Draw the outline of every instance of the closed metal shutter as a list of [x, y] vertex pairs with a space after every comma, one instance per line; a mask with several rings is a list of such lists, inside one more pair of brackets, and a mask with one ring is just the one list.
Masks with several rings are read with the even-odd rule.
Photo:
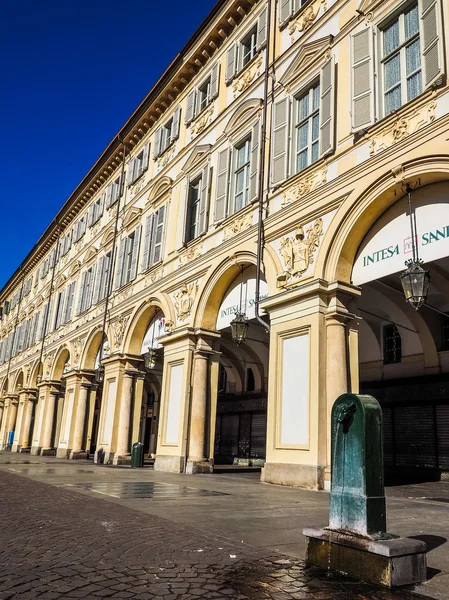
[[434, 419], [434, 406], [414, 406], [402, 407], [395, 407], [395, 421], [396, 465], [400, 467], [409, 467], [432, 468], [437, 467], [436, 454], [435, 426]]
[[266, 456], [266, 441], [267, 419], [266, 413], [253, 413], [251, 423], [251, 458], [260, 458], [264, 459]]
[[382, 408], [383, 420], [383, 444], [384, 462], [385, 466], [394, 467], [394, 445], [393, 422], [393, 409], [388, 407]]
[[239, 428], [239, 414], [232, 414], [230, 415], [222, 415], [220, 448], [220, 454], [225, 456], [238, 457]]
[[440, 405], [436, 407], [437, 423], [437, 427], [439, 468], [446, 470], [449, 469], [449, 405]]

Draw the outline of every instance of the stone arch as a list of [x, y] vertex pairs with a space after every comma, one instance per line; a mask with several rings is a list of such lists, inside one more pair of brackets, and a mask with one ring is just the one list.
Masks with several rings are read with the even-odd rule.
[[164, 176], [156, 183], [150, 191], [148, 198], [148, 202], [153, 203], [157, 202], [160, 198], [171, 191], [173, 185], [173, 181], [169, 176]]
[[41, 361], [37, 360], [32, 364], [31, 371], [28, 383], [28, 387], [31, 388], [35, 388], [37, 385], [39, 376], [42, 376], [43, 372], [43, 365]]
[[335, 215], [322, 243], [321, 251], [318, 255], [315, 273], [317, 277], [321, 277], [328, 281], [341, 281], [350, 283], [352, 270], [357, 252], [365, 236], [376, 221], [387, 209], [404, 196], [402, 189], [403, 181], [415, 181], [419, 179], [421, 188], [436, 182], [449, 180], [449, 155], [425, 157], [410, 161], [384, 173], [379, 177], [372, 176], [372, 180], [368, 177], [364, 178], [365, 190], [358, 196], [351, 194], [345, 199]]
[[5, 376], [0, 387], [0, 396], [4, 396], [8, 391], [9, 381], [8, 377]]
[[56, 354], [55, 358], [52, 365], [50, 373], [50, 379], [53, 381], [57, 381], [61, 380], [64, 371], [64, 367], [67, 362], [70, 358], [70, 352], [68, 347], [65, 345], [60, 347]]
[[108, 331], [107, 330], [103, 333], [101, 326], [96, 326], [89, 334], [84, 344], [79, 362], [80, 369], [92, 370], [95, 368], [95, 364], [102, 340], [109, 341]]
[[167, 321], [175, 322], [175, 318], [172, 306], [166, 299], [152, 296], [147, 301], [136, 308], [130, 319], [124, 336], [123, 347], [123, 352], [135, 355], [140, 355], [141, 348], [147, 328], [156, 313], [158, 309], [162, 311]]
[[24, 388], [24, 385], [25, 377], [23, 369], [19, 369], [14, 378], [13, 391], [16, 395], [20, 390]]
[[[257, 265], [257, 260], [256, 256], [252, 251], [242, 250], [237, 252], [231, 257], [216, 263], [212, 266], [209, 277], [202, 287], [201, 291], [198, 295], [192, 310], [192, 321], [195, 327], [200, 327], [211, 330], [215, 329], [217, 318], [219, 308], [230, 286], [241, 273], [241, 265]], [[270, 254], [266, 252], [264, 262], [262, 266], [262, 275], [266, 280], [270, 294], [276, 293], [276, 270], [274, 262]]]

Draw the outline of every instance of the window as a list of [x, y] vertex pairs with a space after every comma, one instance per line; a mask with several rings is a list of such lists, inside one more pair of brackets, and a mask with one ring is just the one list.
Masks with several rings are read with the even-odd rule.
[[73, 239], [74, 243], [78, 242], [85, 233], [86, 229], [86, 215], [83, 215], [75, 224], [73, 232]]
[[154, 146], [154, 159], [156, 159], [168, 149], [171, 144], [179, 138], [181, 109], [179, 106], [178, 108], [170, 119], [164, 124], [156, 130]]
[[211, 94], [211, 77], [209, 76], [206, 80], [198, 89], [198, 113], [205, 109], [210, 102]]
[[94, 265], [84, 272], [81, 277], [81, 283], [78, 296], [78, 300], [76, 313], [77, 315], [89, 309], [92, 305], [94, 284], [95, 282], [96, 265]]
[[403, 4], [403, 8], [394, 12], [382, 22], [376, 25], [365, 27], [351, 36], [352, 78], [352, 105], [351, 112], [353, 132], [362, 131], [415, 98], [441, 80], [444, 73], [444, 53], [442, 32], [443, 28], [441, 0], [417, 0]]
[[139, 252], [141, 231], [142, 227], [138, 226], [135, 231], [128, 236], [121, 239], [118, 252], [115, 277], [115, 290], [122, 286], [135, 279], [137, 272], [137, 264]]
[[266, 7], [260, 14], [255, 25], [238, 41], [231, 45], [228, 49], [226, 56], [226, 73], [225, 75], [226, 83], [230, 83], [235, 76], [247, 65], [262, 48], [266, 42], [267, 28], [267, 11]]
[[236, 212], [248, 204], [249, 200], [250, 165], [251, 157], [251, 138], [248, 138], [238, 146], [235, 148], [234, 183], [234, 203], [233, 212]]
[[141, 270], [144, 271], [162, 260], [162, 248], [163, 244], [166, 210], [166, 205], [162, 205], [157, 211], [146, 218], [145, 240], [143, 258]]
[[296, 14], [301, 8], [307, 4], [309, 4], [311, 0], [280, 0], [279, 21], [281, 25], [285, 24], [288, 20]]
[[130, 184], [137, 180], [148, 168], [149, 156], [149, 144], [146, 144], [144, 148], [140, 151], [138, 155], [130, 160], [128, 166], [128, 184]]
[[383, 343], [384, 363], [387, 364], [400, 363], [402, 357], [401, 338], [397, 327], [393, 324], [383, 325]]
[[418, 6], [414, 4], [396, 17], [381, 32], [382, 57], [383, 97], [383, 115], [389, 114], [422, 93], [422, 77]]
[[297, 173], [319, 159], [320, 114], [319, 116], [320, 99], [320, 87], [319, 82], [312, 86], [303, 94], [295, 100], [295, 172]]
[[108, 290], [109, 274], [110, 270], [111, 256], [111, 252], [109, 252], [101, 259], [100, 266], [100, 282], [98, 302], [102, 300], [106, 297]]
[[63, 323], [64, 309], [65, 294], [65, 290], [64, 290], [59, 293], [58, 294], [57, 298], [56, 313], [56, 320], [55, 327], [56, 329], [60, 327]]
[[89, 208], [87, 214], [87, 223], [88, 227], [92, 227], [101, 217], [103, 213], [105, 198], [107, 193], [103, 193]]
[[241, 42], [240, 53], [241, 51], [241, 59], [240, 68], [244, 68], [251, 60], [256, 54], [257, 50], [257, 24]]
[[209, 75], [201, 82], [199, 86], [190, 92], [187, 98], [186, 115], [185, 121], [187, 126], [218, 96], [219, 88], [219, 83], [220, 65], [218, 62], [213, 68]]
[[[106, 192], [106, 199], [105, 201], [106, 205], [106, 209], [108, 209], [118, 201], [122, 193], [123, 193], [124, 181], [121, 187], [120, 185], [121, 177], [119, 176], [112, 182], [108, 186]], [[119, 188], [122, 187], [122, 190]]]
[[64, 318], [64, 323], [69, 322], [72, 318], [73, 307], [76, 287], [76, 282], [72, 282], [67, 288], [66, 297], [65, 311]]
[[254, 373], [252, 369], [253, 368], [247, 368], [247, 379], [246, 390], [247, 392], [251, 392], [255, 390], [255, 380]]
[[227, 390], [227, 374], [226, 369], [220, 362], [219, 367], [219, 374], [218, 389], [219, 393], [224, 394], [226, 394]]
[[201, 189], [201, 177], [194, 182], [190, 183], [189, 188], [188, 206], [189, 210], [187, 241], [195, 239], [199, 233], [199, 219], [200, 211]]

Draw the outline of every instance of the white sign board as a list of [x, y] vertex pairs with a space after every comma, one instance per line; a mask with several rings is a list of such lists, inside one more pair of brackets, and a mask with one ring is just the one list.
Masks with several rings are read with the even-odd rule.
[[[410, 223], [410, 216], [408, 210], [408, 198], [404, 197], [384, 213], [371, 229], [363, 241], [358, 253], [353, 269], [352, 282], [357, 286], [405, 270], [405, 261], [412, 259], [412, 243]], [[419, 256], [427, 264], [434, 260], [449, 256], [449, 184], [442, 182], [415, 190], [412, 194], [412, 201], [416, 216], [417, 236], [416, 245]]]
[[[222, 330], [230, 326], [232, 320], [241, 307], [242, 312], [244, 312], [249, 320], [255, 318], [255, 293], [256, 289], [255, 268], [248, 268], [234, 280], [221, 305], [218, 314], [216, 328], [218, 330]], [[260, 281], [260, 301], [268, 297], [268, 284], [263, 280]]]

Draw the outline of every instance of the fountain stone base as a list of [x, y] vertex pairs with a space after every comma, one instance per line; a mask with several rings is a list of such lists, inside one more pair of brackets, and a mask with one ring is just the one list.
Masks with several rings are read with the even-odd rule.
[[364, 537], [346, 532], [342, 532], [324, 528], [306, 528], [303, 532], [306, 538], [306, 564], [332, 569], [343, 573], [358, 580], [384, 585], [390, 588], [418, 583], [426, 580], [426, 544], [422, 541], [383, 535], [387, 539], [377, 539], [373, 537]]

